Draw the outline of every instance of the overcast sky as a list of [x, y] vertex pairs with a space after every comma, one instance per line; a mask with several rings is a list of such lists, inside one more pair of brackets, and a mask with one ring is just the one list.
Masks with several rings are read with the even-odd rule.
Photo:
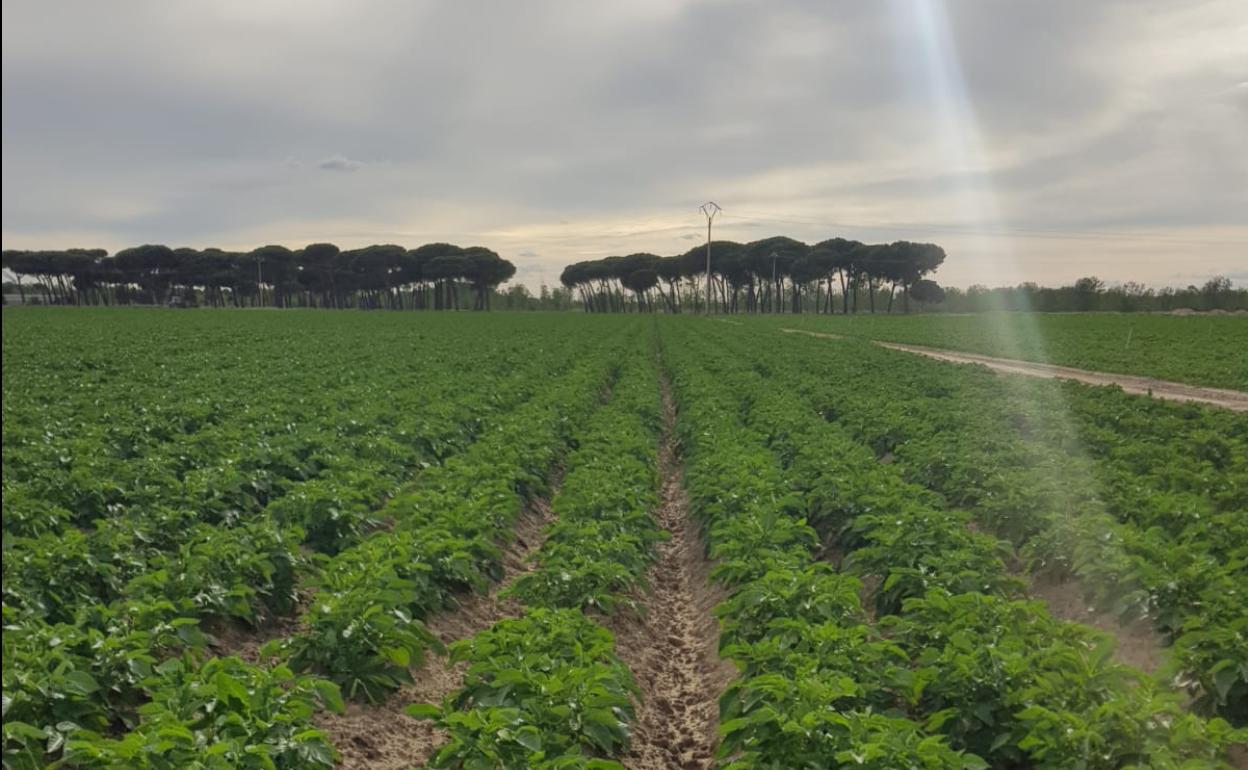
[[1175, 0], [688, 2], [661, 0], [529, 2], [327, 2], [323, 0], [171, 2], [7, 0], [3, 5], [3, 244], [5, 248], [120, 247], [146, 242], [226, 249], [330, 240], [344, 246], [441, 241], [487, 246], [516, 263], [525, 283], [554, 282], [567, 262], [629, 252], [681, 253], [706, 237], [698, 204], [714, 198], [723, 208], [715, 236], [744, 241], [782, 233], [811, 242], [838, 235], [866, 241], [929, 240], [944, 245], [950, 256], [936, 278], [949, 285], [1066, 282], [1091, 273], [1108, 280], [1185, 285], [1222, 273], [1248, 285], [1248, 2]]

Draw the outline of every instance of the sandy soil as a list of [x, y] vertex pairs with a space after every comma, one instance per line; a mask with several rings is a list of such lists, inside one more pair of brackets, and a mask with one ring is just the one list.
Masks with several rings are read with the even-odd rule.
[[1124, 623], [1112, 614], [1091, 609], [1084, 599], [1079, 583], [1075, 581], [1056, 582], [1052, 580], [1034, 579], [1027, 593], [1032, 598], [1044, 601], [1052, 615], [1061, 620], [1079, 623], [1096, 628], [1115, 637], [1118, 642], [1114, 656], [1118, 662], [1138, 668], [1150, 674], [1155, 674], [1166, 658], [1166, 646], [1165, 637], [1146, 621]]
[[[415, 719], [403, 713], [406, 706], [413, 703], [439, 703], [461, 686], [464, 665], [451, 666], [446, 658], [431, 651], [426, 664], [414, 673], [414, 683], [395, 692], [384, 703], [374, 706], [351, 703], [343, 716], [322, 712], [316, 719], [317, 726], [326, 730], [343, 757], [339, 767], [349, 769], [404, 770], [426, 764], [446, 736], [429, 721]], [[533, 566], [527, 558], [541, 547], [544, 529], [553, 519], [548, 497], [530, 502], [516, 524], [516, 538], [504, 549], [504, 577], [486, 594], [465, 594], [455, 609], [435, 616], [428, 621], [428, 628], [445, 643], [471, 636], [505, 618], [518, 616], [523, 610], [518, 602], [498, 597], [500, 591]], [[552, 485], [551, 497], [559, 485], [557, 477]]]
[[664, 434], [658, 457], [662, 481], [661, 503], [655, 514], [660, 526], [671, 534], [671, 538], [658, 546], [659, 559], [649, 576], [652, 588], [644, 617], [618, 615], [606, 621], [616, 637], [617, 653], [633, 672], [642, 691], [629, 752], [622, 761], [629, 770], [691, 770], [713, 767], [718, 738], [718, 697], [737, 674], [734, 665], [718, 656], [719, 627], [711, 609], [724, 598], [721, 591], [710, 584], [704, 543], [689, 513], [674, 432], [675, 408], [666, 380], [663, 384]]
[[[1068, 379], [1094, 385], [1117, 385], [1128, 393], [1184, 402], [1195, 402], [1236, 411], [1248, 411], [1248, 393], [1231, 390], [1198, 386], [1130, 375], [1098, 372], [1047, 364], [992, 357], [975, 354], [891, 342], [875, 341], [881, 347], [917, 354], [948, 362], [978, 364], [997, 372], [1044, 378]], [[785, 328], [784, 332], [836, 339], [839, 335]]]

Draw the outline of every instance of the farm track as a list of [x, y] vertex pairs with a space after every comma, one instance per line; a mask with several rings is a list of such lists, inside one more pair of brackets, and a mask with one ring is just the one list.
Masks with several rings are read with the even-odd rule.
[[[417, 720], [405, 714], [405, 707], [413, 703], [438, 703], [461, 686], [465, 665], [450, 665], [446, 656], [430, 650], [425, 664], [415, 672], [413, 684], [402, 687], [381, 704], [372, 706], [349, 702], [346, 714], [320, 713], [315, 722], [326, 732], [343, 757], [338, 767], [348, 770], [403, 770], [424, 765], [446, 738], [432, 721]], [[516, 579], [535, 567], [528, 559], [542, 546], [545, 529], [554, 519], [550, 504], [561, 482], [561, 471], [555, 471], [548, 495], [530, 501], [515, 524], [515, 537], [503, 551], [503, 577], [485, 594], [464, 594], [455, 609], [437, 615], [427, 620], [427, 628], [444, 644], [472, 636], [503, 619], [517, 617], [522, 613], [522, 606], [516, 601], [498, 595]]]
[[[1248, 393], [1225, 389], [1204, 387], [1130, 375], [1091, 371], [1056, 365], [993, 357], [920, 346], [874, 340], [875, 345], [953, 363], [979, 364], [996, 372], [1042, 378], [1071, 380], [1097, 386], [1116, 385], [1126, 392], [1137, 395], [1146, 395], [1171, 401], [1199, 403], [1235, 411], [1248, 411]], [[845, 339], [842, 335], [787, 328], [782, 328], [783, 332], [833, 339]]]
[[641, 691], [629, 752], [622, 759], [628, 770], [694, 770], [713, 767], [718, 740], [718, 697], [737, 674], [734, 666], [718, 656], [719, 627], [711, 609], [723, 599], [722, 592], [711, 585], [703, 538], [690, 516], [675, 432], [676, 409], [666, 377], [662, 381], [663, 434], [658, 459], [661, 476], [661, 496], [655, 519], [671, 538], [658, 545], [659, 559], [648, 576], [652, 588], [644, 617], [618, 615], [606, 621], [616, 638], [616, 652], [634, 673]]

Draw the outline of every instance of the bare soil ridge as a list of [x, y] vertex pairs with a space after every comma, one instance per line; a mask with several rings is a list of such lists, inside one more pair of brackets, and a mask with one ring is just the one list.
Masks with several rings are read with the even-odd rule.
[[[1128, 393], [1182, 402], [1194, 402], [1236, 411], [1248, 411], [1248, 393], [1225, 389], [1205, 387], [1122, 374], [1097, 372], [1062, 366], [1001, 358], [891, 342], [873, 341], [878, 346], [916, 354], [939, 360], [955, 363], [979, 364], [997, 372], [1052, 379], [1067, 379], [1093, 385], [1117, 385]], [[782, 332], [834, 339], [843, 339], [842, 335], [784, 328]]]
[[696, 770], [713, 767], [718, 742], [718, 697], [737, 674], [734, 665], [718, 656], [719, 625], [711, 610], [725, 597], [709, 580], [710, 565], [701, 534], [690, 516], [675, 433], [675, 407], [666, 378], [661, 381], [664, 430], [658, 458], [662, 482], [660, 504], [655, 513], [658, 524], [672, 536], [658, 547], [659, 559], [649, 574], [652, 591], [644, 617], [620, 615], [607, 621], [616, 637], [617, 654], [632, 669], [642, 693], [635, 720], [629, 753], [621, 760], [629, 770]]
[[[345, 714], [321, 713], [316, 724], [327, 732], [342, 756], [338, 767], [348, 770], [404, 770], [425, 765], [445, 740], [445, 734], [430, 721], [413, 719], [403, 711], [411, 703], [438, 703], [461, 687], [465, 666], [452, 666], [446, 657], [431, 650], [425, 664], [414, 673], [414, 682], [393, 693], [385, 702], [377, 705], [349, 704]], [[472, 636], [503, 619], [517, 617], [523, 612], [517, 600], [500, 598], [499, 593], [518, 577], [535, 568], [528, 558], [541, 547], [546, 526], [553, 520], [550, 502], [558, 488], [560, 479], [556, 473], [549, 496], [531, 500], [517, 521], [514, 538], [503, 551], [503, 577], [486, 594], [464, 594], [454, 609], [430, 618], [426, 627], [445, 644]]]

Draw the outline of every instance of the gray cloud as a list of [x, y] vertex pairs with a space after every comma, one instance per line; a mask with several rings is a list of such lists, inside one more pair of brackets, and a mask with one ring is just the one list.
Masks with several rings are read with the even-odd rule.
[[323, 170], [342, 172], [353, 172], [360, 168], [363, 164], [358, 161], [349, 159], [341, 155], [334, 155], [318, 162], [317, 167]]
[[1248, 252], [1248, 71], [1241, 55], [1248, 13], [1240, 0], [1063, 0], [1030, 4], [934, 0], [726, 2], [651, 0], [625, 4], [574, 4], [548, 0], [490, 7], [448, 2], [125, 4], [15, 2], [3, 4], [3, 238], [5, 247], [96, 245], [115, 248], [143, 241], [229, 246], [330, 239], [340, 243], [452, 241], [490, 245], [505, 256], [526, 259], [525, 281], [576, 259], [637, 251], [680, 253], [703, 236], [697, 204], [712, 196], [726, 208], [717, 233], [746, 240], [780, 231], [813, 240], [838, 234], [867, 239], [929, 237], [950, 247], [942, 281], [970, 283], [985, 265], [1015, 260], [1008, 277], [1060, 282], [1087, 270], [1112, 279], [1166, 282], [1177, 260], [1192, 270], [1232, 271]]

